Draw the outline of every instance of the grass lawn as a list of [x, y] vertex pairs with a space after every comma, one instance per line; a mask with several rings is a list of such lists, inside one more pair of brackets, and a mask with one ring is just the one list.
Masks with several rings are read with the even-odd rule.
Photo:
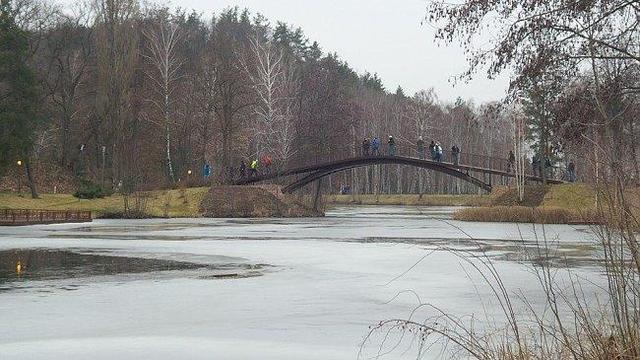
[[[32, 199], [29, 194], [24, 193], [19, 196], [15, 193], [0, 193], [0, 209], [6, 208], [11, 209], [40, 209], [63, 210], [90, 210], [94, 213], [94, 217], [104, 213], [121, 211], [123, 207], [123, 197], [118, 194], [100, 199], [85, 200], [76, 198], [68, 194], [41, 194], [39, 199]], [[162, 217], [198, 217], [200, 213], [199, 208], [200, 202], [208, 190], [207, 186], [198, 188], [193, 188], [170, 190], [160, 190], [141, 193], [146, 197], [147, 207], [146, 211], [151, 215]], [[134, 201], [132, 197], [130, 201]]]
[[[545, 187], [538, 186], [525, 188], [525, 201], [521, 204], [517, 203], [515, 189], [500, 189], [495, 192], [490, 206], [486, 207], [459, 209], [454, 215], [455, 220], [471, 221], [541, 223], [601, 223], [605, 220], [596, 210], [596, 189], [586, 184], [562, 184]], [[630, 206], [629, 211], [636, 216], [640, 216], [640, 188], [628, 188], [625, 193]]]
[[585, 184], [563, 184], [550, 186], [542, 202], [542, 206], [546, 207], [550, 207], [570, 209], [590, 209], [595, 207], [596, 203], [596, 192], [594, 188]]

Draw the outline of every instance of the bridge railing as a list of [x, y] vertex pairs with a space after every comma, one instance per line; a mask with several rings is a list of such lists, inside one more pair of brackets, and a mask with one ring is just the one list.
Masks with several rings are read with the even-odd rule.
[[[495, 170], [498, 171], [507, 172], [511, 170], [508, 159], [505, 157], [498, 157], [466, 152], [460, 152], [457, 159], [459, 164], [469, 166]], [[416, 158], [422, 158], [429, 160], [438, 161], [434, 156], [433, 158], [428, 147], [425, 148], [424, 154], [420, 153], [415, 146], [411, 147], [398, 147], [396, 150], [396, 155], [400, 156]], [[454, 163], [455, 161], [453, 152], [450, 150], [443, 150], [441, 159], [440, 161], [444, 163]], [[389, 155], [388, 147], [383, 145], [383, 149], [379, 152], [383, 155]], [[526, 171], [532, 175], [533, 175], [533, 169], [528, 165]], [[359, 155], [363, 155], [362, 151]]]
[[[440, 160], [432, 157], [429, 149], [427, 146], [424, 152], [420, 153], [415, 146], [397, 146], [394, 155], [404, 157], [422, 159], [442, 162], [446, 164], [453, 164], [457, 161], [459, 165], [470, 167], [472, 172], [474, 167], [479, 171], [496, 175], [501, 175], [495, 173], [510, 173], [514, 172], [514, 165], [509, 162], [508, 158], [465, 152], [460, 152], [455, 160], [452, 150], [443, 150]], [[299, 173], [307, 172], [299, 170], [333, 162], [339, 162], [354, 157], [353, 154], [345, 154], [345, 156], [328, 159], [316, 158], [312, 165], [298, 164], [294, 164], [286, 169], [278, 167], [277, 160], [270, 167], [266, 168], [259, 166], [256, 176], [259, 177], [271, 174], [278, 174], [293, 169]], [[538, 178], [542, 176], [540, 167], [536, 168], [528, 160], [525, 164], [525, 175]], [[550, 166], [547, 170], [547, 179], [562, 179], [562, 175], [558, 169]], [[246, 170], [242, 177], [241, 172], [237, 170], [238, 180], [249, 179], [253, 178], [250, 170]], [[388, 146], [385, 144], [380, 148], [379, 155], [391, 155]], [[368, 155], [360, 148], [356, 156], [357, 157]], [[368, 156], [374, 155], [370, 149]]]
[[[467, 152], [460, 152], [458, 160], [460, 165], [489, 169], [502, 172], [511, 172], [515, 171], [513, 166], [506, 157], [499, 157]], [[407, 148], [396, 148], [396, 155], [401, 156], [418, 158], [422, 157], [415, 146]], [[530, 161], [525, 161], [525, 175], [532, 176], [541, 177], [542, 173], [541, 164], [536, 169]], [[563, 177], [558, 166], [551, 166], [547, 168], [547, 178], [552, 179], [559, 179]], [[441, 161], [445, 163], [454, 163], [454, 157], [451, 150], [443, 150]], [[429, 148], [426, 146], [423, 158], [429, 160], [437, 160], [432, 157]], [[388, 146], [384, 145], [379, 153], [385, 155], [389, 155]]]

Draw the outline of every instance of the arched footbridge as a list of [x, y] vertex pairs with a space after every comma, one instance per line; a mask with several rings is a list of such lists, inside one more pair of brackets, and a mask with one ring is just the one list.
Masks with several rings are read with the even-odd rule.
[[[441, 162], [411, 157], [383, 155], [385, 156], [364, 156], [324, 162], [307, 166], [295, 167], [283, 170], [235, 180], [235, 185], [245, 185], [290, 176], [303, 175], [281, 189], [286, 193], [291, 193], [313, 182], [335, 173], [356, 168], [378, 165], [400, 165], [436, 171], [462, 180], [474, 185], [488, 192], [492, 191], [492, 184], [471, 175], [472, 174], [480, 174], [495, 175], [507, 177], [516, 177], [515, 173], [496, 168], [460, 164], [456, 165], [449, 162]], [[525, 178], [530, 181], [539, 182], [543, 181], [542, 177], [525, 174]], [[552, 179], [547, 179], [547, 183], [556, 184], [563, 183], [563, 181]]]

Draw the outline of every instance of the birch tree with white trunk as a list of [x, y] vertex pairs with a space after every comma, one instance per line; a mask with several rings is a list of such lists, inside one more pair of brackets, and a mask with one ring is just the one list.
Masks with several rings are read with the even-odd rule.
[[253, 133], [255, 137], [256, 149], [258, 158], [263, 152], [273, 154], [279, 162], [279, 166], [284, 166], [296, 153], [293, 144], [295, 137], [296, 94], [299, 90], [299, 81], [293, 64], [286, 63], [282, 52], [266, 34], [257, 31], [249, 40], [249, 47], [240, 59], [240, 63], [250, 80], [251, 86], [257, 100], [253, 108], [255, 119]]
[[521, 203], [524, 199], [525, 188], [526, 180], [525, 174], [527, 165], [526, 158], [527, 158], [525, 144], [526, 146], [526, 119], [522, 111], [520, 102], [515, 102], [511, 111], [511, 115], [513, 118], [513, 141], [515, 161], [511, 170], [515, 172], [516, 189], [518, 194], [518, 198]]
[[287, 64], [283, 64], [283, 68], [281, 82], [279, 89], [281, 90], [279, 98], [277, 115], [279, 115], [276, 119], [274, 131], [275, 139], [275, 156], [279, 159], [281, 167], [285, 168], [298, 151], [293, 147], [296, 136], [295, 128], [296, 116], [298, 112], [298, 103], [296, 100], [297, 95], [300, 91], [300, 83], [295, 66], [291, 63]]
[[409, 103], [409, 111], [405, 114], [414, 122], [417, 133], [413, 141], [417, 140], [417, 137], [421, 135], [425, 136], [427, 130], [433, 129], [434, 118], [436, 111], [438, 100], [434, 89], [432, 88], [428, 90], [421, 90], [414, 95]]
[[172, 116], [175, 100], [173, 94], [180, 77], [179, 72], [182, 62], [178, 55], [177, 46], [181, 39], [179, 26], [167, 19], [162, 19], [158, 25], [154, 25], [151, 29], [144, 29], [143, 33], [147, 41], [147, 51], [145, 55], [151, 66], [151, 70], [146, 73], [151, 80], [156, 96], [149, 99], [159, 114], [153, 118], [153, 122], [163, 127], [165, 148], [165, 159], [168, 177], [172, 184], [176, 182], [171, 150], [172, 143], [171, 130], [173, 123]]

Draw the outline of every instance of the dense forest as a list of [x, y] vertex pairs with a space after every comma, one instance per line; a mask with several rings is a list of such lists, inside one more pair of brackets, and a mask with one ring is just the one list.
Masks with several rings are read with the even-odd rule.
[[[502, 161], [514, 147], [522, 126], [526, 150], [517, 153], [529, 161], [533, 155], [547, 158], [559, 178], [569, 160], [576, 162], [581, 180], [594, 181], [600, 169], [602, 146], [616, 148], [616, 156], [638, 180], [638, 58], [601, 54], [594, 66], [575, 65], [569, 77], [565, 68], [552, 72], [542, 56], [539, 63], [524, 63], [512, 84], [511, 95], [501, 102], [478, 104], [460, 99], [452, 103], [442, 103], [432, 89], [406, 95], [402, 88], [386, 89], [375, 72], [357, 73], [336, 54], [323, 52], [321, 45], [306, 37], [302, 29], [280, 22], [272, 22], [245, 9], [227, 8], [208, 18], [194, 12], [150, 5], [134, 0], [98, 0], [66, 9], [38, 0], [2, 1], [0, 44], [0, 147], [2, 154], [0, 173], [9, 174], [0, 186], [14, 189], [20, 176], [50, 192], [54, 183], [62, 188], [81, 179], [124, 191], [204, 183], [203, 168], [208, 163], [212, 169], [211, 183], [228, 183], [238, 176], [240, 163], [271, 156], [276, 169], [359, 155], [363, 138], [395, 136], [399, 153], [414, 156], [417, 137], [440, 142], [445, 150], [457, 144], [465, 156], [481, 156]], [[393, 165], [335, 174], [327, 185], [334, 191], [347, 184], [356, 192], [394, 192], [475, 191], [449, 179]], [[463, 14], [445, 12], [446, 8], [431, 8], [432, 21], [459, 21]], [[508, 54], [509, 47], [495, 49], [516, 59], [526, 59], [526, 54]], [[454, 39], [445, 26], [439, 34], [441, 39]], [[490, 69], [496, 73], [505, 65], [496, 61]], [[475, 58], [475, 65], [491, 63], [491, 59]], [[526, 51], [544, 51], [531, 46]], [[519, 39], [509, 39], [511, 46]], [[473, 31], [472, 17], [468, 26]]]
[[[432, 89], [409, 96], [399, 87], [390, 92], [375, 73], [358, 74], [336, 54], [324, 53], [318, 43], [307, 38], [302, 30], [280, 22], [273, 24], [260, 15], [238, 8], [225, 9], [208, 19], [194, 12], [146, 6], [134, 0], [105, 0], [74, 8], [72, 13], [36, 1], [16, 1], [3, 3], [3, 18], [13, 18], [29, 45], [22, 58], [36, 78], [38, 98], [34, 105], [38, 120], [34, 125], [29, 148], [12, 147], [11, 159], [27, 158], [36, 177], [48, 180], [50, 173], [86, 178], [110, 187], [153, 188], [174, 186], [178, 181], [200, 182], [204, 164], [211, 164], [214, 182], [228, 182], [236, 176], [241, 161], [248, 162], [265, 154], [271, 155], [275, 167], [304, 164], [358, 155], [364, 138], [395, 136], [400, 153], [415, 155], [415, 143], [419, 136], [440, 141], [445, 149], [457, 143], [464, 152], [505, 158], [511, 145], [508, 117], [496, 110], [499, 104], [476, 105], [462, 100], [449, 104], [441, 103]], [[417, 191], [416, 170], [402, 168], [400, 172], [394, 167], [344, 174], [339, 180], [361, 191]], [[15, 168], [14, 161], [5, 163], [4, 170]]]

